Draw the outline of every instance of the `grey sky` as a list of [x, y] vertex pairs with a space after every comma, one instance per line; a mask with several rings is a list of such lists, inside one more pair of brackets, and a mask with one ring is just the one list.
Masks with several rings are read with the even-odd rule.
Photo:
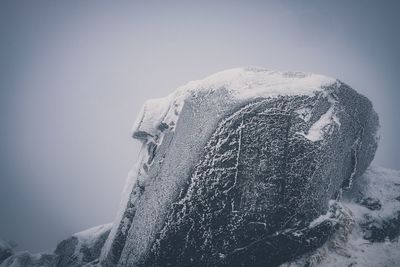
[[74, 232], [113, 220], [119, 205], [120, 197], [127, 173], [135, 161], [139, 145], [130, 138], [130, 128], [143, 102], [149, 98], [163, 96], [190, 80], [202, 78], [217, 71], [240, 66], [257, 66], [281, 70], [295, 70], [320, 73], [341, 79], [372, 100], [381, 120], [381, 142], [374, 164], [400, 169], [399, 121], [400, 45], [400, 5], [393, 1], [145, 1], [5, 1], [0, 2], [0, 121], [1, 125], [0, 184], [0, 237], [11, 238], [20, 244], [19, 248], [33, 251], [50, 250], [62, 239]]

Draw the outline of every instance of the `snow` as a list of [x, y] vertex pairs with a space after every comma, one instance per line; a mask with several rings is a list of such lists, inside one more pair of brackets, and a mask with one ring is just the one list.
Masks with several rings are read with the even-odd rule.
[[[330, 220], [333, 216], [334, 215], [332, 211], [329, 209], [326, 214], [321, 215], [312, 221], [311, 222], [309, 225], [310, 228], [312, 228], [322, 223], [327, 220]], [[329, 203], [329, 206], [332, 206], [336, 204], [337, 203], [333, 200], [332, 199]]]
[[[330, 96], [327, 96], [328, 101], [331, 105], [329, 109], [312, 125], [306, 134], [302, 132], [297, 133], [301, 135], [313, 142], [323, 140], [325, 132], [330, 130], [329, 126], [333, 124], [334, 123], [340, 127], [341, 125], [339, 119], [336, 114], [337, 114], [337, 101]], [[300, 115], [305, 111], [300, 110], [296, 112]]]
[[[353, 221], [352, 225], [348, 225], [349, 231], [346, 236], [336, 234], [323, 246], [315, 251], [312, 255], [305, 256], [292, 262], [281, 265], [281, 267], [292, 267], [303, 266], [308, 259], [313, 263], [309, 266], [327, 266], [331, 267], [350, 266], [361, 266], [366, 267], [385, 266], [390, 267], [399, 266], [400, 260], [400, 242], [399, 238], [391, 241], [387, 240], [383, 242], [371, 242], [363, 238], [363, 233], [360, 224], [365, 220], [365, 216], [377, 218], [389, 218], [400, 211], [400, 201], [395, 199], [400, 196], [400, 171], [391, 170], [379, 167], [373, 166], [367, 170], [365, 174], [354, 181], [353, 187], [350, 191], [343, 194], [343, 199], [340, 203], [351, 215]], [[361, 194], [368, 197], [378, 199], [382, 205], [381, 210], [371, 210], [357, 203], [356, 200]], [[320, 221], [328, 216], [324, 215], [315, 220]]]
[[[356, 224], [346, 243], [342, 245], [339, 250], [332, 251], [328, 251], [325, 258], [320, 263], [318, 266], [354, 266], [350, 264], [356, 263], [356, 266], [372, 267], [379, 266], [397, 266], [400, 262], [400, 243], [398, 239], [392, 242], [388, 240], [384, 242], [375, 242], [373, 243], [368, 241], [363, 238], [363, 234], [358, 224]], [[352, 213], [356, 222], [360, 222], [364, 215], [374, 212], [354, 203], [344, 204]], [[392, 213], [393, 212], [392, 208], [390, 208]]]
[[240, 98], [269, 97], [275, 97], [281, 95], [312, 95], [317, 91], [321, 91], [323, 87], [328, 86], [336, 82], [335, 79], [320, 75], [300, 72], [284, 72], [269, 70], [261, 68], [236, 68], [216, 73], [202, 80], [193, 82], [188, 84], [189, 88], [197, 87], [198, 88], [212, 88], [212, 90], [221, 88], [225, 88], [231, 91], [235, 97]]
[[103, 259], [107, 256], [106, 255], [111, 248], [113, 242], [117, 234], [120, 222], [123, 220], [123, 230], [125, 235], [128, 230], [130, 230], [126, 228], [128, 223], [126, 218], [124, 218], [124, 213], [128, 202], [130, 201], [131, 193], [133, 190], [134, 185], [138, 182], [138, 179], [141, 168], [147, 160], [148, 156], [147, 147], [147, 143], [143, 143], [141, 149], [139, 153], [138, 159], [135, 165], [128, 175], [126, 181], [123, 191], [118, 211], [117, 210], [117, 215], [112, 226], [110, 233], [102, 249], [100, 258]]
[[319, 141], [323, 139], [324, 134], [324, 130], [333, 120], [334, 110], [333, 106], [331, 106], [326, 113], [321, 116], [319, 120], [314, 123], [308, 131], [308, 133], [306, 134], [300, 132], [298, 133], [302, 135], [306, 138], [313, 142]]
[[312, 114], [311, 110], [312, 112], [311, 108], [309, 108], [303, 107], [305, 108], [301, 108], [295, 111], [303, 121], [308, 122], [311, 118]]
[[151, 99], [146, 101], [142, 108], [137, 120], [133, 126], [133, 132], [144, 132], [151, 136], [155, 136], [157, 133], [157, 125], [161, 123], [165, 118], [168, 111], [171, 107], [170, 106], [172, 95], [164, 98]]
[[82, 255], [81, 250], [84, 246], [88, 248], [93, 247], [100, 237], [105, 233], [111, 229], [113, 224], [109, 222], [109, 224], [100, 225], [95, 227], [90, 228], [86, 230], [73, 234], [73, 237], [77, 238], [78, 242], [75, 248], [74, 253], [75, 257], [77, 257], [78, 261], [82, 263], [83, 257], [83, 253]]
[[274, 71], [261, 68], [234, 68], [214, 74], [202, 80], [191, 81], [185, 85], [180, 87], [174, 92], [166, 97], [162, 98], [148, 100], [144, 105], [138, 119], [134, 124], [132, 130], [133, 134], [140, 132], [145, 132], [152, 136], [158, 135], [157, 127], [160, 123], [164, 123], [173, 129], [177, 121], [185, 100], [191, 96], [195, 96], [200, 93], [211, 93], [217, 90], [227, 90], [233, 98], [240, 100], [262, 97], [271, 97], [297, 95], [314, 95], [317, 91], [322, 91], [324, 87], [329, 86], [337, 82], [335, 79], [321, 75], [299, 72], [286, 72]]
[[106, 224], [94, 227], [77, 233], [73, 234], [73, 237], [75, 237], [78, 239], [78, 243], [76, 251], [80, 252], [79, 251], [82, 246], [91, 247], [101, 236], [102, 235], [109, 230], [110, 230], [113, 224], [109, 223], [110, 224]]

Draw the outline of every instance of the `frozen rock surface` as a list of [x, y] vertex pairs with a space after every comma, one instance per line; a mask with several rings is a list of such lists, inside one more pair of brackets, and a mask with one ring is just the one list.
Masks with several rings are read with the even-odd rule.
[[369, 100], [338, 80], [318, 75], [295, 72], [279, 72], [253, 68], [243, 68], [225, 71], [181, 87], [168, 97], [147, 102], [133, 128], [133, 136], [143, 142], [140, 159], [135, 169], [129, 175], [121, 209], [103, 249], [100, 261], [103, 266], [255, 266], [259, 265], [276, 266], [321, 247], [336, 231], [339, 220], [332, 220], [336, 216], [346, 218], [344, 208], [332, 200], [340, 198], [343, 189], [349, 188], [366, 169], [372, 160], [377, 146], [378, 118]]

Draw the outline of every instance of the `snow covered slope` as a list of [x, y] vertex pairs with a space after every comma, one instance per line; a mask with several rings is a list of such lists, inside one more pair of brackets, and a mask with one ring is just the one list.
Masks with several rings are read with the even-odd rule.
[[284, 264], [280, 267], [311, 266], [327, 266], [332, 267], [351, 266], [374, 267], [381, 266], [394, 267], [400, 265], [400, 171], [391, 170], [375, 166], [369, 168], [363, 176], [356, 180], [351, 190], [345, 193], [342, 200], [338, 203], [347, 211], [348, 216], [347, 220], [341, 220], [339, 224], [339, 230], [322, 247], [311, 253], [300, 258], [293, 262]]

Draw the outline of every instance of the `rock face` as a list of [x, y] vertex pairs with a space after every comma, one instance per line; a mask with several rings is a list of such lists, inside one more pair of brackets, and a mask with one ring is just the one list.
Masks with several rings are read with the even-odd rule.
[[352, 183], [365, 171], [373, 158], [377, 145], [378, 118], [369, 100], [338, 80], [311, 74], [274, 72], [261, 69], [235, 69], [216, 74], [200, 81], [191, 82], [166, 98], [147, 102], [133, 129], [133, 136], [143, 142], [140, 160], [136, 169], [132, 171], [125, 192], [123, 206], [99, 258], [103, 266], [252, 266], [262, 265], [276, 266], [317, 248], [324, 244], [337, 229], [337, 222], [328, 218], [341, 214], [340, 209], [331, 199], [340, 199], [342, 189], [351, 187]]

